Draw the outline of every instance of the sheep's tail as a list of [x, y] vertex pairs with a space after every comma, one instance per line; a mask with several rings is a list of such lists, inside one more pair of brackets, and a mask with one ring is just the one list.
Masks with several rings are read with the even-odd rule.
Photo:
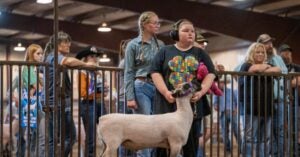
[[100, 150], [101, 151], [97, 152], [97, 155], [95, 156], [99, 157], [103, 157], [103, 155], [107, 147], [107, 146], [104, 140], [103, 140], [99, 127], [97, 130], [97, 136], [98, 134], [97, 139], [97, 144], [99, 144]]

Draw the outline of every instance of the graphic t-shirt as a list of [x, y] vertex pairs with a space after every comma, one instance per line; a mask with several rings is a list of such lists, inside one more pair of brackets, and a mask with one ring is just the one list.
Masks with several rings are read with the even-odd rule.
[[[23, 127], [27, 127], [28, 123], [31, 128], [36, 128], [37, 126], [37, 118], [38, 110], [40, 110], [42, 106], [40, 102], [42, 100], [40, 100], [42, 92], [35, 92], [33, 96], [31, 96], [29, 100], [28, 96], [28, 92], [24, 87], [22, 90], [21, 111], [21, 126]], [[28, 109], [29, 107], [29, 111]]]
[[[170, 45], [162, 48], [159, 53], [157, 53], [153, 61], [151, 69], [151, 73], [159, 73], [162, 75], [168, 89], [171, 90], [175, 89], [177, 85], [183, 82], [190, 82], [194, 79], [196, 79], [197, 68], [200, 62], [203, 62], [207, 67], [209, 73], [215, 73], [214, 66], [210, 58], [206, 52], [199, 48], [193, 47], [186, 51], [181, 51], [177, 49], [174, 45]], [[157, 91], [154, 99], [154, 112], [155, 114], [171, 112], [176, 110], [176, 105], [170, 105], [161, 94]], [[208, 105], [208, 100], [204, 95], [196, 104], [197, 117], [202, 117], [210, 113], [210, 108]]]

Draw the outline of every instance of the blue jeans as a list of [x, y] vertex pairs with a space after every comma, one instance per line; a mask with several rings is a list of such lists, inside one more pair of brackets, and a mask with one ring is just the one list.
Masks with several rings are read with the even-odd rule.
[[[271, 128], [271, 117], [266, 117], [266, 118], [250, 115], [245, 115], [245, 140], [246, 148], [244, 149], [243, 156], [247, 157], [258, 156], [263, 157], [265, 156], [269, 156], [269, 147], [271, 143], [270, 144]], [[251, 120], [251, 116], [252, 116], [252, 122]]]
[[199, 147], [197, 151], [197, 156], [195, 157], [205, 157], [206, 156], [203, 148]]
[[[94, 136], [96, 132], [96, 124], [98, 124], [98, 119], [100, 115], [97, 113], [101, 113], [101, 104], [97, 104], [97, 102], [94, 106], [94, 102], [92, 101], [87, 101], [83, 100], [80, 104], [80, 115], [83, 121], [85, 131], [86, 135], [86, 142], [85, 140], [86, 146], [86, 151], [88, 151], [88, 156], [91, 157], [92, 157], [95, 151], [95, 145]], [[97, 108], [95, 107], [96, 104]]]
[[236, 115], [232, 115], [232, 119], [231, 120], [230, 110], [229, 112], [228, 110], [226, 115], [226, 111], [223, 111], [222, 113], [221, 111], [220, 118], [222, 132], [222, 136], [226, 147], [226, 151], [231, 152], [232, 150], [232, 142], [229, 137], [230, 137], [229, 134], [230, 125], [229, 125], [231, 122], [232, 130], [232, 134], [233, 132], [237, 140], [239, 139], [238, 136], [238, 126], [237, 119]]
[[[54, 129], [54, 117], [56, 113], [55, 112], [51, 112], [49, 118], [49, 157], [53, 157], [57, 156], [54, 151], [54, 138], [58, 139], [57, 140], [61, 145], [64, 144], [64, 149], [63, 151], [64, 157], [66, 157], [69, 155], [73, 145], [75, 143], [76, 139], [76, 130], [73, 118], [71, 115], [71, 111], [63, 111], [64, 119], [64, 133], [63, 142], [60, 141], [61, 130], [60, 127], [62, 125], [60, 116], [62, 111], [59, 109], [57, 114], [58, 114], [57, 120], [58, 124], [56, 124], [58, 131], [58, 135], [55, 135], [56, 131]], [[56, 147], [56, 152], [60, 152], [59, 147]]]
[[142, 81], [137, 79], [136, 81], [135, 79], [135, 99], [137, 103], [138, 107], [138, 109], [134, 110], [134, 113], [144, 114], [148, 115], [152, 114], [153, 106], [153, 100], [155, 93], [155, 87], [153, 83], [147, 82]]
[[[205, 152], [203, 147], [199, 146], [197, 150], [197, 152], [196, 155], [197, 153], [196, 157], [205, 157]], [[202, 118], [198, 121], [200, 121], [200, 124], [198, 126], [199, 137], [204, 136], [205, 136], [202, 132]]]
[[[137, 79], [136, 81], [135, 79], [135, 88], [134, 86], [135, 92], [135, 99], [137, 103], [138, 107], [137, 109], [133, 111], [135, 113], [148, 115], [152, 114], [153, 110], [153, 100], [155, 93], [155, 87], [153, 83], [147, 82], [142, 81]], [[152, 152], [152, 149], [145, 149], [137, 151], [137, 157], [150, 157]]]
[[278, 104], [274, 104], [275, 106], [275, 111], [273, 117], [273, 129], [274, 137], [272, 142], [272, 146], [273, 146], [272, 150], [270, 153], [270, 154], [274, 153], [274, 156], [278, 156], [280, 157], [284, 156], [283, 147], [284, 149], [284, 116], [287, 117], [287, 114], [284, 114], [284, 104], [285, 103], [281, 102]]

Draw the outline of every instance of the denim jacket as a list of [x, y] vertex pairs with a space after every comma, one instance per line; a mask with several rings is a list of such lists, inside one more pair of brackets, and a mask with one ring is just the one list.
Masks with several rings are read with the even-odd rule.
[[[284, 79], [282, 78], [278, 79], [274, 79], [274, 98], [276, 99], [280, 99], [278, 100], [283, 101], [284, 97]], [[284, 62], [281, 57], [277, 55], [273, 55], [272, 57], [268, 59], [268, 63], [273, 64], [271, 65], [278, 66], [281, 70], [282, 74], [287, 74], [288, 72], [288, 70]], [[279, 94], [278, 96], [278, 91], [279, 89]], [[279, 84], [279, 88], [278, 89], [278, 84]]]
[[148, 76], [150, 72], [151, 62], [153, 59], [155, 55], [163, 45], [164, 45], [162, 41], [152, 38], [149, 41], [142, 43], [142, 36], [138, 36], [129, 42], [126, 48], [125, 55], [125, 88], [127, 100], [133, 100], [135, 99], [134, 94], [134, 81], [136, 77], [146, 77]]

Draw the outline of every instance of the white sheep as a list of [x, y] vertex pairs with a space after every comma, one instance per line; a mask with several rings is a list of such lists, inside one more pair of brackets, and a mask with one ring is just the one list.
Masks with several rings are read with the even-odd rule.
[[103, 157], [117, 157], [117, 151], [118, 147], [122, 144], [125, 148], [129, 149], [136, 150], [154, 147], [166, 148], [170, 149], [170, 157], [176, 157], [180, 155], [181, 148], [186, 144], [193, 119], [193, 112], [191, 106], [190, 100], [194, 92], [191, 84], [187, 83], [182, 86], [184, 88], [177, 89], [177, 92], [186, 93], [187, 90], [191, 91], [187, 95], [180, 97], [176, 98], [177, 109], [175, 112], [155, 115], [147, 115], [135, 114], [131, 115], [123, 114], [111, 114], [100, 117], [100, 122], [98, 128], [98, 142], [100, 142], [100, 147], [105, 145], [105, 149], [100, 149], [99, 154], [103, 153]]

